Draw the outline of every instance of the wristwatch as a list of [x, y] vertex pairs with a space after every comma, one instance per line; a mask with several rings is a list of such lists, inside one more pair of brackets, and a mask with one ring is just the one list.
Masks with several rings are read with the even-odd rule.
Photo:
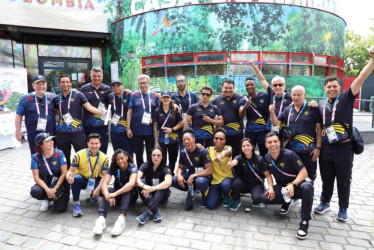
[[292, 184], [295, 189], [297, 186], [293, 181]]

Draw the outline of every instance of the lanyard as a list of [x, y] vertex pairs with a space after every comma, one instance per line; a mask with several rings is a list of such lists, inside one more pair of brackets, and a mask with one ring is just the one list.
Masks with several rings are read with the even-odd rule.
[[252, 105], [250, 106], [257, 115], [261, 118], [262, 118], [262, 116]]
[[123, 186], [121, 182], [120, 170], [118, 169], [117, 168], [117, 173], [119, 182], [122, 188], [122, 186]]
[[248, 160], [246, 160], [250, 169], [252, 172], [257, 178], [259, 180], [263, 183], [263, 179], [255, 172], [252, 166]]
[[187, 159], [189, 162], [191, 166], [192, 168], [193, 166], [193, 165], [187, 152], [187, 149], [186, 148], [184, 149]]
[[[306, 101], [305, 100], [302, 108], [298, 113], [297, 118], [296, 116], [295, 122], [296, 122], [302, 113], [306, 105]], [[289, 112], [288, 117], [287, 125], [289, 125], [290, 117], [293, 109], [292, 105], [291, 108]]]
[[[142, 103], [144, 112], [146, 111], [145, 108], [145, 103], [143, 97], [143, 95], [140, 91]], [[149, 113], [151, 113], [151, 100], [149, 92], [148, 94], [149, 108]]]
[[188, 98], [189, 102], [189, 106], [188, 107], [192, 106], [191, 105], [191, 96], [190, 91], [187, 90], [187, 92], [189, 96]]
[[[278, 115], [281, 114], [283, 108], [283, 104], [286, 92], [285, 94], [284, 92], [281, 100], [281, 105], [279, 110]], [[276, 95], [274, 95], [273, 100], [274, 102], [276, 98]]]
[[44, 154], [42, 154], [43, 160], [48, 171], [51, 176], [53, 176], [53, 174], [45, 157]]
[[97, 94], [96, 90], [93, 90], [97, 99], [99, 100], [100, 103], [101, 101], [98, 94]]
[[284, 172], [278, 168], [273, 160], [272, 159], [272, 163], [275, 168], [281, 173], [284, 175], [291, 177], [296, 177], [296, 175], [289, 174]]
[[[45, 99], [45, 116], [48, 117], [48, 108], [47, 97], [48, 96], [44, 95]], [[37, 113], [40, 118], [40, 113], [39, 104], [37, 100], [37, 96], [35, 93], [35, 100], [37, 112]]]
[[[89, 153], [89, 152], [88, 148], [86, 151], [87, 155], [87, 159], [88, 163], [90, 176], [92, 177], [93, 171], [91, 171], [94, 170], [99, 160], [100, 151], [98, 151], [96, 161], [94, 166], [93, 169], [92, 169], [91, 164]], [[96, 173], [96, 179], [98, 176], [98, 168], [95, 170], [97, 170]]]
[[[331, 124], [333, 124], [335, 117], [336, 108], [337, 102], [340, 96], [339, 94], [335, 100], [334, 105], [332, 111]], [[328, 101], [328, 97], [325, 102], [324, 108], [323, 111], [323, 127], [325, 127], [326, 115], [326, 108]]]
[[165, 125], [171, 113], [171, 110], [169, 110], [168, 114], [161, 128], [163, 128]]
[[[68, 112], [69, 114], [71, 99], [72, 93], [72, 89], [71, 88], [68, 101], [68, 105], [67, 110], [68, 108]], [[62, 94], [63, 96], [62, 92], [60, 96], [60, 101], [59, 106], [60, 114], [62, 117], [62, 104], [61, 106], [62, 100]]]
[[[121, 117], [123, 117], [123, 94], [122, 92], [121, 99]], [[113, 100], [113, 105], [115, 115], [116, 113], [116, 108], [115, 97]]]

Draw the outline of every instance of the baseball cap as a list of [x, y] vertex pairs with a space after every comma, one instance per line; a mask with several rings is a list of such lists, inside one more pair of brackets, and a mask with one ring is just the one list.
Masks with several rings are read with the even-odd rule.
[[42, 132], [40, 133], [36, 136], [35, 141], [36, 145], [41, 144], [43, 142], [51, 140], [56, 136], [52, 136], [48, 133]]
[[161, 97], [162, 97], [166, 96], [171, 97], [171, 92], [169, 91], [162, 91], [161, 93]]
[[46, 83], [46, 77], [42, 75], [37, 75], [39, 76], [35, 76], [33, 79], [33, 83], [36, 83], [40, 81], [45, 81]]
[[121, 83], [119, 84], [123, 85], [122, 81], [119, 79], [114, 79], [113, 81], [112, 79], [111, 85], [113, 85], [115, 83]]

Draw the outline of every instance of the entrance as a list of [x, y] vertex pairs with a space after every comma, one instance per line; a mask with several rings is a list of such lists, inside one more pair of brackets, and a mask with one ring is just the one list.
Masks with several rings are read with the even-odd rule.
[[53, 58], [39, 57], [39, 67], [42, 75], [46, 76], [48, 90], [55, 93], [59, 93], [61, 90], [58, 84], [59, 76], [63, 74], [67, 74], [71, 76], [72, 80], [72, 87], [78, 89], [84, 84], [88, 82], [89, 73], [88, 73], [91, 68], [91, 59], [61, 58]]

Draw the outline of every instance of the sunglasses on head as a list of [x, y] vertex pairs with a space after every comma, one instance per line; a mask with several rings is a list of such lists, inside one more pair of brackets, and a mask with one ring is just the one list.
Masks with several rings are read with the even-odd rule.
[[199, 93], [203, 96], [207, 96], [208, 97], [212, 95], [209, 93]]
[[226, 138], [220, 137], [214, 137], [215, 140], [220, 140], [222, 141]]
[[281, 87], [285, 84], [282, 83], [280, 84], [273, 84], [273, 87]]

